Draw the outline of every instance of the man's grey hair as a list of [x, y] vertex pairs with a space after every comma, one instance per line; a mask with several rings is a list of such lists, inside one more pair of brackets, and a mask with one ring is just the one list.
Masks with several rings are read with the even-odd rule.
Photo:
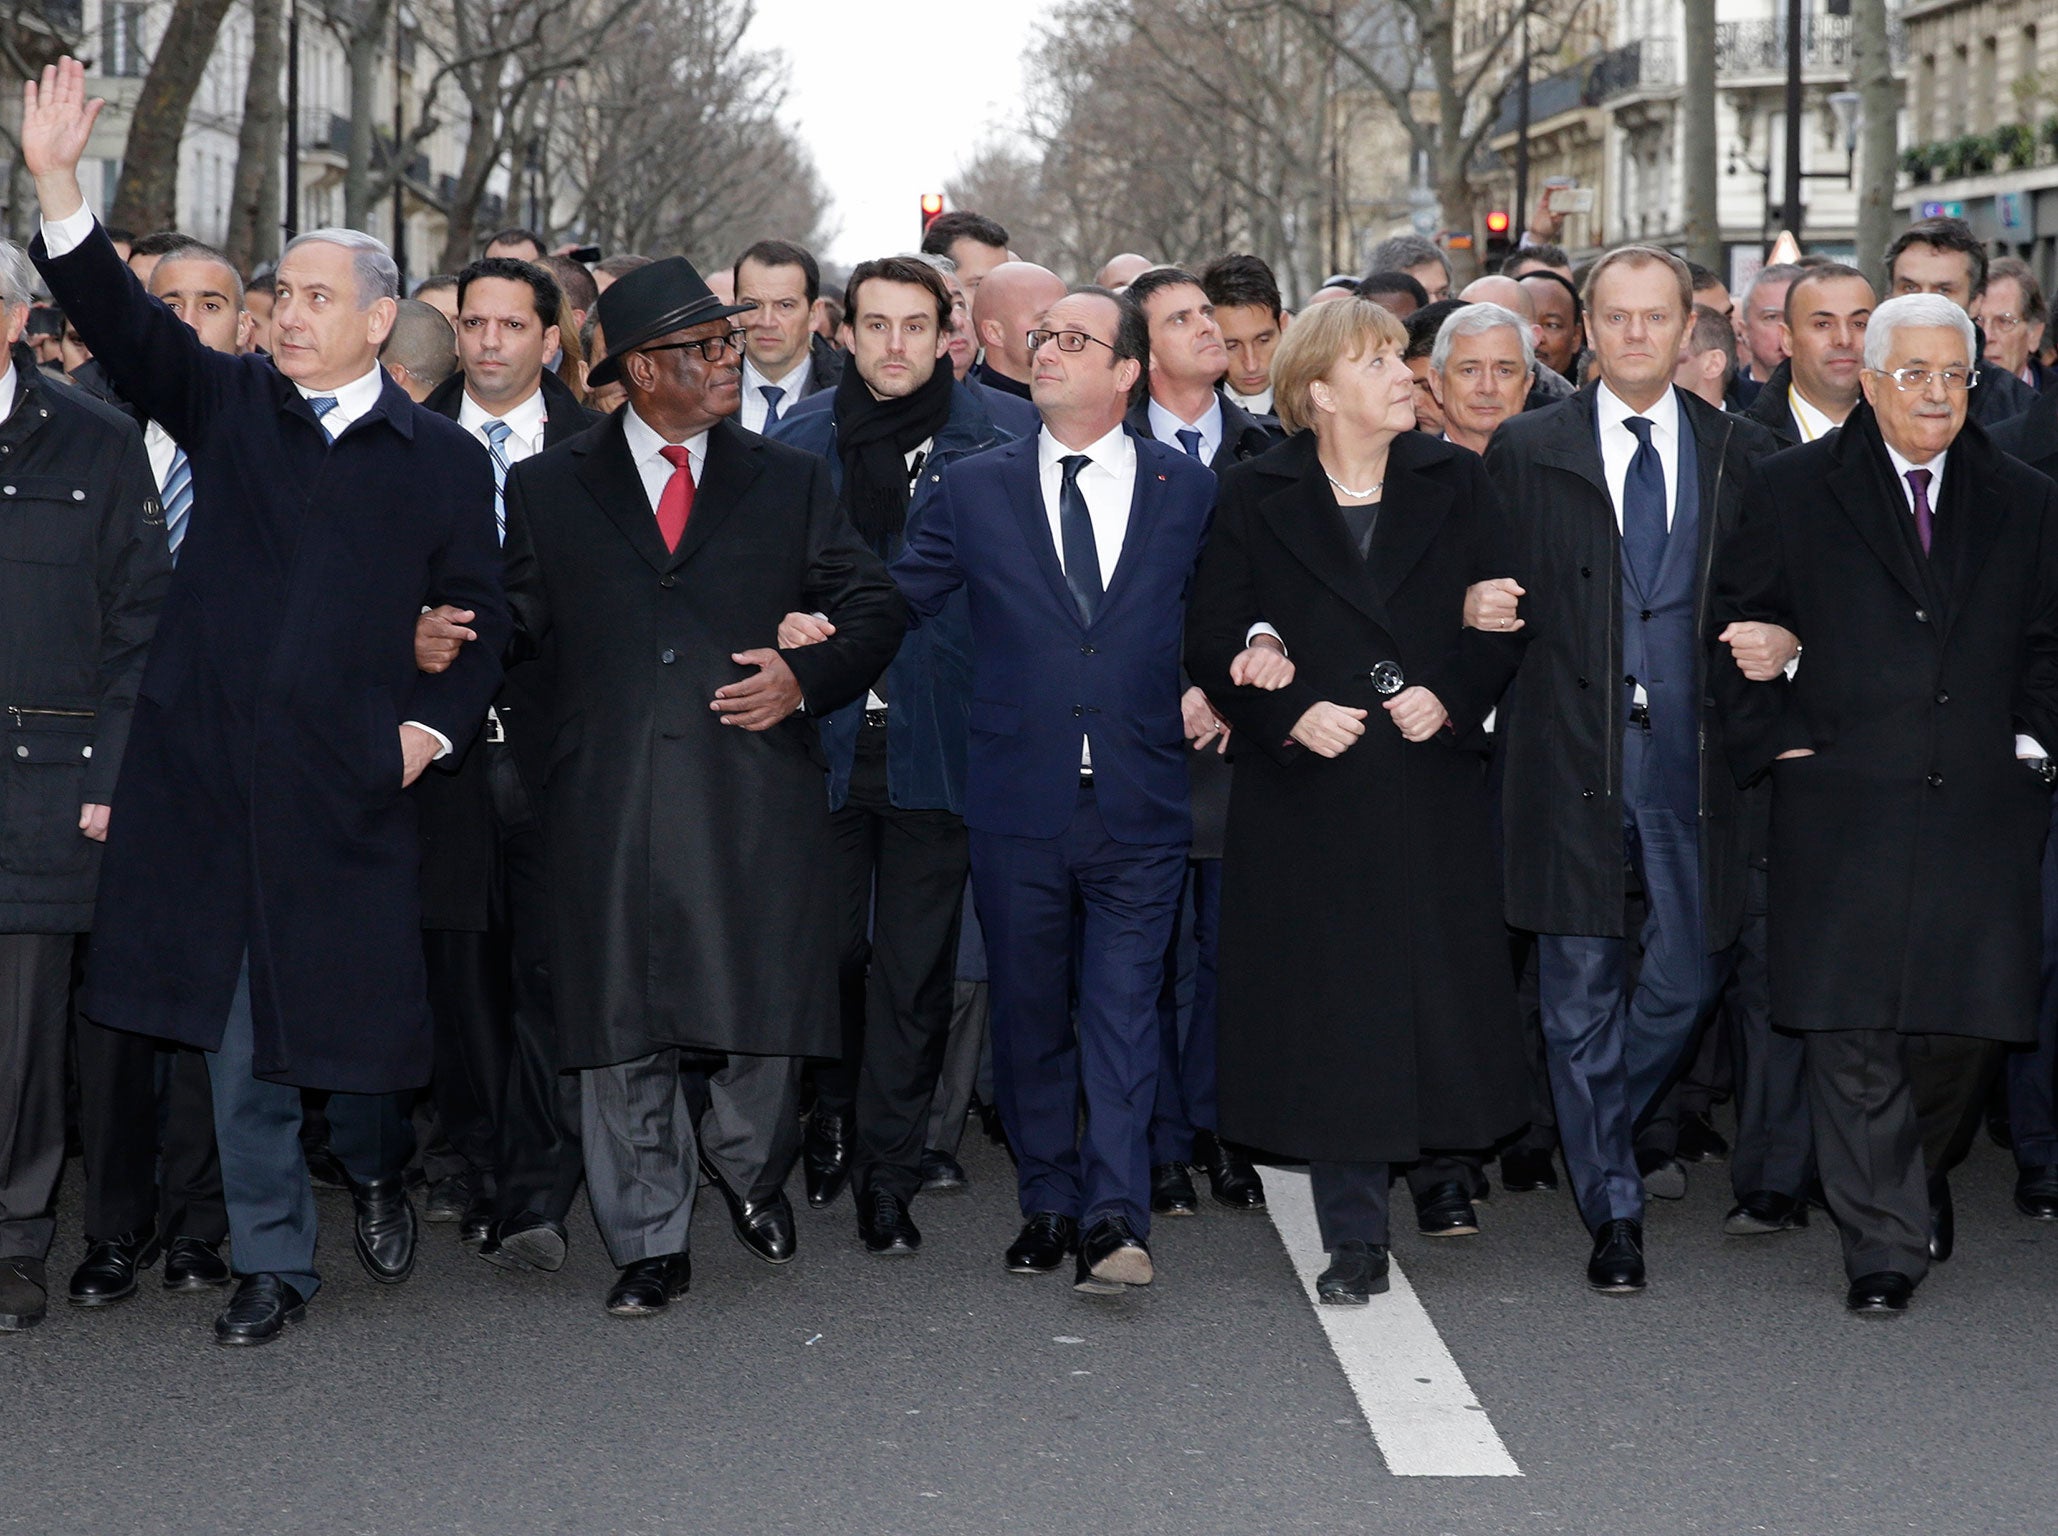
[[381, 298], [396, 299], [400, 298], [400, 273], [388, 247], [383, 241], [364, 232], [340, 227], [329, 227], [304, 233], [291, 240], [281, 253], [280, 263], [297, 248], [312, 244], [330, 244], [350, 251], [358, 290], [358, 308], [365, 309]]
[[1781, 283], [1790, 287], [1796, 279], [1804, 275], [1807, 269], [1791, 263], [1777, 263], [1762, 267], [1753, 277], [1745, 293], [1744, 301], [1747, 308], [1753, 302], [1758, 291], [1761, 287], [1771, 283]]
[[24, 249], [12, 241], [0, 240], [0, 302], [9, 308], [24, 307], [33, 303], [37, 286], [37, 274]]
[[1866, 368], [1878, 371], [1884, 370], [1891, 350], [1894, 333], [1901, 328], [1948, 328], [1957, 332], [1963, 341], [1967, 361], [1976, 368], [1980, 361], [1973, 323], [1965, 311], [1953, 301], [1939, 294], [1905, 294], [1888, 299], [1874, 310], [1866, 326], [1863, 358]]
[[958, 271], [958, 265], [949, 255], [923, 252], [906, 253], [910, 259], [917, 260], [929, 265], [945, 276], [955, 276]]
[[1431, 240], [1421, 235], [1409, 233], [1392, 236], [1379, 242], [1373, 247], [1366, 265], [1366, 272], [1406, 271], [1433, 261], [1441, 267], [1448, 282], [1451, 272], [1450, 262], [1444, 252]]
[[1498, 304], [1476, 301], [1450, 314], [1440, 327], [1430, 355], [1430, 367], [1439, 375], [1443, 374], [1456, 338], [1481, 335], [1504, 327], [1515, 331], [1520, 344], [1525, 371], [1534, 373], [1536, 362], [1532, 326], [1511, 310]]

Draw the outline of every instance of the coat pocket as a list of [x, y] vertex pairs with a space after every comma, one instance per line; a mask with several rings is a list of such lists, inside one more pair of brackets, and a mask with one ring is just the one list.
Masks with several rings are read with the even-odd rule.
[[75, 565], [88, 558], [95, 524], [87, 505], [87, 488], [83, 479], [62, 476], [18, 475], [0, 478], [0, 560], [46, 565]]
[[72, 705], [10, 705], [5, 710], [5, 755], [0, 760], [0, 869], [17, 875], [58, 876], [78, 874], [87, 868], [95, 845], [79, 831], [84, 771], [92, 755], [96, 718], [94, 709]]

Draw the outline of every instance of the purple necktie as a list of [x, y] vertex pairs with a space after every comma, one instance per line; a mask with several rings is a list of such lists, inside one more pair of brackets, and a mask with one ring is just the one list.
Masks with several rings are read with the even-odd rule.
[[1932, 480], [1932, 471], [1926, 468], [1918, 468], [1905, 472], [1913, 494], [1915, 530], [1926, 558], [1931, 552], [1933, 530], [1933, 514], [1927, 490]]

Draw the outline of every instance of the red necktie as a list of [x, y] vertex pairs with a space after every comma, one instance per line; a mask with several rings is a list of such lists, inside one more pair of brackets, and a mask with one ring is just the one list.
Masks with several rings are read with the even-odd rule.
[[674, 472], [664, 487], [655, 513], [659, 531], [669, 551], [675, 552], [688, 520], [695, 491], [688, 452], [684, 446], [664, 446], [660, 451], [662, 456], [674, 466]]

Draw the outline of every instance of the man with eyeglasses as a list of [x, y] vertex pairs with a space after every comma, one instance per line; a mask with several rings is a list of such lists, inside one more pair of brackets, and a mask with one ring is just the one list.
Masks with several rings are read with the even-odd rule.
[[1977, 318], [1986, 338], [1984, 361], [1993, 368], [2009, 373], [2040, 395], [2058, 384], [2058, 371], [2046, 366], [2041, 359], [2049, 313], [2044, 293], [2029, 265], [2018, 257], [2000, 257], [1990, 262], [1987, 285], [1979, 302]]
[[[880, 560], [851, 527], [822, 459], [738, 427], [741, 305], [724, 304], [683, 257], [630, 271], [601, 294], [597, 310], [609, 347], [592, 378], [623, 384], [627, 405], [595, 429], [511, 466], [505, 484], [507, 582], [518, 625], [510, 659], [549, 658], [539, 695], [545, 873], [559, 1067], [577, 1069], [588, 1197], [618, 1273], [604, 1304], [617, 1317], [653, 1316], [688, 1290], [690, 1220], [701, 1167], [724, 1196], [738, 1240], [759, 1260], [782, 1265], [795, 1255], [794, 1219], [783, 1189], [798, 1153], [797, 1059], [839, 1052], [837, 900], [829, 881], [831, 826], [816, 719], [863, 697], [893, 656], [905, 628], [904, 608]], [[773, 648], [782, 614], [821, 613], [834, 633], [802, 650]]]
[[1049, 1274], [1076, 1252], [1075, 1288], [1102, 1295], [1152, 1283], [1149, 1130], [1160, 1058], [1157, 1001], [1192, 834], [1179, 665], [1186, 595], [1214, 499], [1215, 478], [1197, 458], [1125, 429], [1125, 417], [1143, 395], [1151, 350], [1147, 322], [1135, 301], [1089, 285], [1056, 300], [1030, 337], [1033, 399], [1044, 421], [1040, 433], [946, 468], [893, 570], [917, 626], [936, 618], [955, 591], [966, 588], [973, 645], [965, 808], [974, 890], [988, 951], [996, 1096], [1016, 1163], [1023, 1230], [1004, 1258], [1012, 1273]]
[[1834, 435], [1766, 460], [1749, 484], [1743, 528], [1717, 555], [1712, 632], [1731, 622], [1774, 623], [1806, 637], [1797, 671], [1752, 682], [1732, 666], [1709, 667], [1724, 743], [1739, 784], [1771, 774], [1770, 924], [1773, 1017], [1804, 1036], [1819, 1171], [1841, 1234], [1853, 1313], [1901, 1313], [1931, 1262], [1949, 1257], [1954, 1239], [1947, 1171], [1966, 1154], [2004, 1045], [2031, 1041], [2038, 997], [2041, 919], [2039, 872], [2053, 773], [2043, 745], [2058, 739], [2058, 489], [1965, 427], [1979, 345], [1970, 319], [1953, 299], [1926, 293], [1892, 298], [1874, 310], [1865, 334], [1864, 402]]
[[[1895, 238], [1886, 253], [1889, 295], [1933, 294], [1950, 300], [1976, 321], [1990, 275], [1986, 249], [1962, 218], [1937, 217], [1917, 221]], [[2029, 386], [2002, 367], [1978, 366], [1986, 350], [1985, 338], [1976, 334], [1977, 344], [1973, 354], [1977, 383], [1969, 398], [1969, 416], [1984, 427], [2006, 421], [2027, 411], [2036, 396]]]

